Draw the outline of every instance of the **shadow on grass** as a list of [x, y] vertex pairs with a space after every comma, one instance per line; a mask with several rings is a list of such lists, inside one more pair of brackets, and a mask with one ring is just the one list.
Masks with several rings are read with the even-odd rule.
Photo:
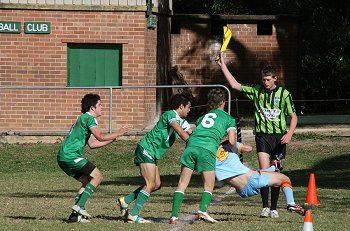
[[24, 216], [5, 216], [5, 217], [13, 219], [15, 219], [18, 220], [16, 219], [23, 220], [36, 220], [37, 218], [36, 217]]
[[[139, 186], [143, 184], [144, 184], [143, 178], [141, 176], [137, 176], [135, 177], [119, 177], [114, 180], [110, 181], [104, 181], [100, 184], [103, 185], [116, 185], [114, 186], [123, 185], [132, 185]], [[162, 187], [176, 187], [178, 183], [179, 179], [179, 175], [161, 175], [161, 183]], [[194, 174], [191, 179], [191, 181], [189, 185], [189, 187], [202, 187], [203, 185], [201, 177], [199, 174]]]
[[96, 215], [98, 216], [94, 216], [94, 218], [99, 219], [114, 221], [125, 221], [125, 218], [122, 216], [112, 216], [100, 215]]
[[[293, 185], [298, 186], [302, 186], [307, 187], [310, 173], [314, 173], [317, 187], [334, 189], [335, 188], [342, 188], [346, 189], [350, 188], [350, 154], [346, 153], [338, 156], [325, 159], [320, 162], [309, 169], [296, 170], [292, 171], [284, 171], [282, 172], [291, 178]], [[123, 177], [117, 178], [112, 181], [106, 181], [102, 182], [102, 185], [113, 185], [117, 186], [124, 185], [133, 185], [138, 186], [143, 184], [143, 180], [140, 175], [136, 177]], [[162, 187], [176, 187], [179, 179], [179, 175], [162, 175], [161, 177]], [[189, 187], [202, 187], [202, 180], [200, 174], [194, 174], [191, 179]]]
[[[45, 194], [37, 193], [13, 193], [11, 194], [7, 194], [11, 197], [20, 198], [61, 198], [60, 196], [54, 195]], [[66, 197], [61, 197], [64, 198]]]
[[315, 165], [310, 169], [297, 170], [293, 171], [284, 171], [284, 173], [292, 179], [293, 185], [298, 186], [302, 186], [307, 187], [310, 173], [314, 173], [317, 187], [333, 189], [346, 189], [350, 188], [350, 154], [347, 153], [334, 157], [322, 160], [321, 162]]

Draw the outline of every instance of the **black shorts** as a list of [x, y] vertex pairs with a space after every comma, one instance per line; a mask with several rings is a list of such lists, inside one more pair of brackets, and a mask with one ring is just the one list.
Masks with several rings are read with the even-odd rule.
[[286, 155], [286, 144], [281, 144], [281, 138], [282, 138], [284, 134], [271, 134], [257, 133], [255, 136], [256, 146], [257, 152], [264, 152], [269, 154], [271, 160], [278, 159], [284, 159]]
[[92, 172], [96, 167], [95, 165], [88, 161], [81, 169], [74, 177], [77, 181], [81, 176], [85, 175], [90, 176], [90, 175]]

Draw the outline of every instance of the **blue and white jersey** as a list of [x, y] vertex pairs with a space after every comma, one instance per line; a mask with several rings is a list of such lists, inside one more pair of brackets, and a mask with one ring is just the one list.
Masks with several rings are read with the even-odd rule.
[[[224, 144], [226, 145], [220, 145], [217, 152], [216, 157], [216, 179], [219, 181], [232, 177], [233, 177], [247, 173], [250, 169], [242, 164], [237, 154], [231, 150], [229, 144]], [[241, 144], [241, 143], [237, 142], [237, 150]]]

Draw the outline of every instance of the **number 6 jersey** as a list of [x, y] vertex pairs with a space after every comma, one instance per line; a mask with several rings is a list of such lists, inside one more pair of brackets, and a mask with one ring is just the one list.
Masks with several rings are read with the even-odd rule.
[[236, 123], [235, 119], [222, 109], [217, 108], [210, 111], [208, 113], [201, 117], [196, 121], [196, 128], [192, 134], [187, 142], [187, 146], [196, 146], [204, 148], [210, 151], [215, 154], [220, 143], [225, 134], [227, 134], [230, 129], [236, 129]]

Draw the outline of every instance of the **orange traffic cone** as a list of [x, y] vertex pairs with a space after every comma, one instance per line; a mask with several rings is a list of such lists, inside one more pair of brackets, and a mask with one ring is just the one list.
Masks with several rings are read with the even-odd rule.
[[307, 196], [306, 199], [305, 204], [308, 204], [319, 205], [318, 199], [317, 196], [316, 188], [315, 177], [313, 173], [311, 173], [310, 176], [308, 186]]
[[303, 231], [313, 231], [312, 217], [311, 210], [307, 210], [305, 214], [303, 227], [302, 230]]

